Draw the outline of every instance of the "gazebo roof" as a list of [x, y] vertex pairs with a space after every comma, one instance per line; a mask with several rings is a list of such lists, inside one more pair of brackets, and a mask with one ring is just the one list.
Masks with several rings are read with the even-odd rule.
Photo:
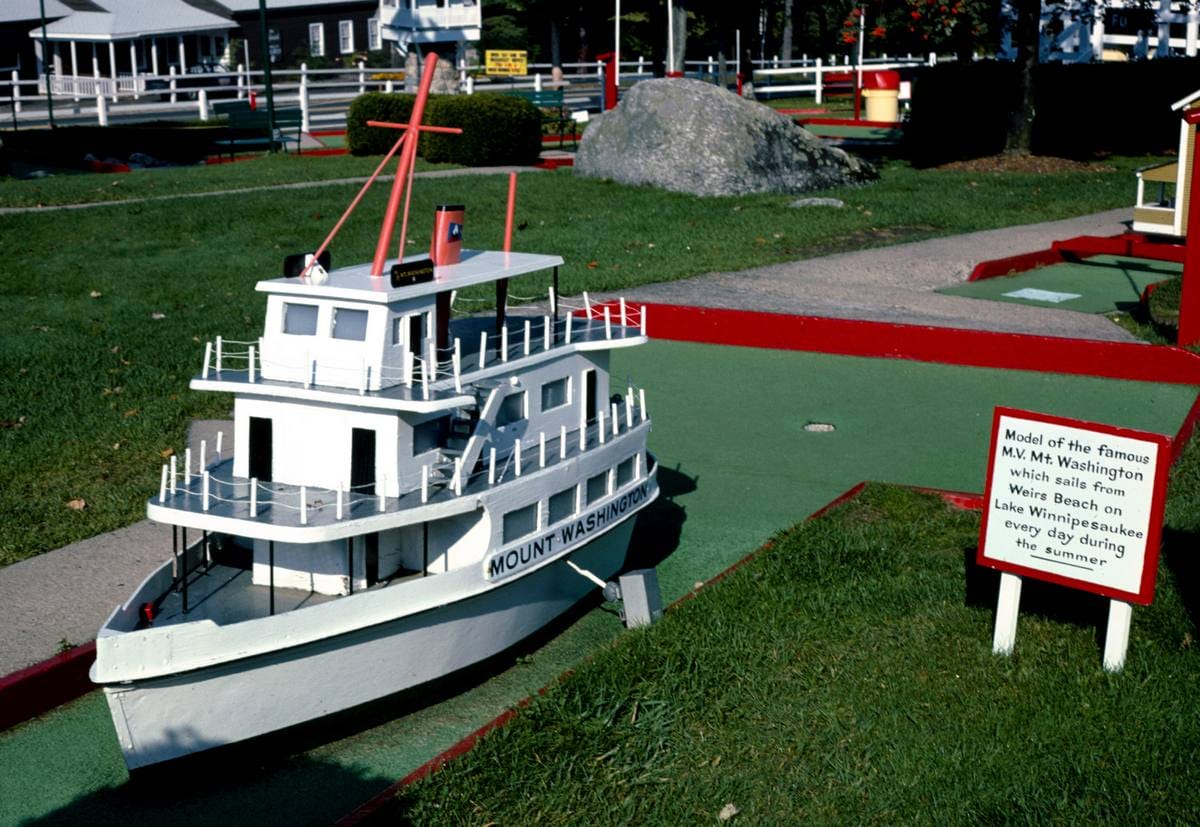
[[[46, 26], [48, 40], [110, 41], [126, 40], [149, 36], [230, 29], [235, 25], [231, 19], [199, 8], [182, 0], [99, 0], [88, 5], [100, 10], [73, 11], [66, 16]], [[30, 36], [40, 37], [40, 28]]]
[[1189, 95], [1172, 104], [1172, 110], [1177, 111], [1200, 99], [1200, 90], [1198, 90]]

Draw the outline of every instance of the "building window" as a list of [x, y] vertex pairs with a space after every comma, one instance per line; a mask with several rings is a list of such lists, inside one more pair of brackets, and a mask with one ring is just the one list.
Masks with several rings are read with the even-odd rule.
[[339, 33], [339, 43], [340, 53], [345, 54], [354, 52], [354, 44], [353, 21], [349, 20], [343, 20], [338, 23]]
[[324, 38], [323, 33], [324, 31], [322, 23], [313, 23], [309, 25], [309, 50], [311, 56], [321, 56], [325, 55]]
[[371, 51], [377, 51], [382, 49], [382, 44], [378, 18], [371, 18], [367, 20], [368, 48]]
[[333, 338], [345, 340], [362, 341], [366, 339], [368, 311], [359, 309], [335, 308], [333, 320]]
[[526, 392], [523, 391], [511, 394], [504, 399], [497, 415], [496, 426], [503, 427], [520, 421], [526, 418], [525, 409]]
[[503, 542], [508, 543], [533, 532], [536, 528], [537, 511], [536, 504], [532, 504], [506, 513], [503, 518]]
[[314, 305], [291, 303], [284, 303], [284, 318], [283, 333], [297, 335], [315, 335], [317, 328], [318, 306]]
[[606, 496], [608, 492], [608, 473], [607, 471], [589, 478], [586, 485], [586, 503], [590, 505]]
[[550, 497], [548, 503], [548, 524], [552, 525], [574, 514], [576, 509], [576, 487], [572, 486]]
[[566, 377], [543, 384], [541, 390], [541, 408], [543, 412], [566, 405], [569, 401], [569, 392], [568, 379]]

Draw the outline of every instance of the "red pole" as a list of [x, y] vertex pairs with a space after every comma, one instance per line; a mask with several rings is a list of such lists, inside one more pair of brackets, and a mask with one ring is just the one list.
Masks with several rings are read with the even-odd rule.
[[[399, 208], [401, 194], [410, 178], [411, 169], [414, 163], [419, 136], [418, 132], [437, 61], [436, 53], [431, 52], [426, 58], [416, 99], [413, 106], [403, 148], [390, 195], [375, 253], [371, 274], [382, 278], [392, 234]], [[407, 215], [405, 215], [405, 230], [407, 222]]]
[[517, 174], [512, 171], [509, 175], [508, 197], [507, 200], [503, 250], [506, 252], [511, 252], [511, 247], [517, 183]]
[[618, 100], [618, 93], [616, 73], [616, 53], [605, 53], [597, 55], [597, 59], [605, 61], [604, 107], [606, 111], [616, 107]]
[[[1179, 163], [1189, 163], [1191, 168], [1184, 258], [1177, 344], [1181, 346], [1193, 345], [1200, 340], [1200, 174], [1197, 174], [1196, 164], [1200, 157], [1200, 126], [1193, 137], [1192, 159], [1181, 158]], [[1194, 126], [1200, 123], [1200, 110], [1194, 109], [1185, 112], [1184, 118], [1187, 123]], [[1177, 209], [1182, 207], [1178, 204], [1182, 199], [1177, 197]]]

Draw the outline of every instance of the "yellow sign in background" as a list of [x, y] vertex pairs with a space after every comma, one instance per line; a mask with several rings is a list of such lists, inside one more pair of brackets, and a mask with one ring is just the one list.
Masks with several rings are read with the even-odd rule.
[[485, 71], [488, 76], [510, 76], [527, 74], [527, 50], [485, 50]]

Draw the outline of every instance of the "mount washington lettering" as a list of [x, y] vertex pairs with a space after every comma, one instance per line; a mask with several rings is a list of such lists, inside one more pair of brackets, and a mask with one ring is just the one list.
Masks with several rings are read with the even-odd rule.
[[617, 522], [637, 506], [646, 500], [649, 494], [649, 482], [644, 482], [639, 486], [629, 491], [602, 507], [568, 522], [551, 532], [506, 550], [497, 553], [485, 561], [485, 575], [488, 580], [497, 580], [509, 577], [587, 537], [592, 534]]

